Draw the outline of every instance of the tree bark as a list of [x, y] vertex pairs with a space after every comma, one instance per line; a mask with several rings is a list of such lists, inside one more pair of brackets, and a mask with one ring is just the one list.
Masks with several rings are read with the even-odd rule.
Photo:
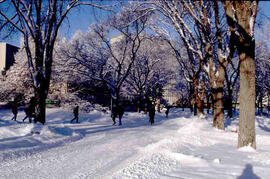
[[193, 77], [194, 93], [195, 98], [194, 111], [194, 115], [198, 115], [199, 117], [203, 115], [204, 114], [203, 111], [203, 103], [200, 97], [199, 92], [199, 81], [197, 77]]
[[230, 28], [231, 33], [237, 35], [235, 31], [236, 27], [239, 34], [236, 44], [240, 60], [240, 111], [239, 124], [238, 143], [238, 147], [249, 146], [256, 148], [255, 121], [255, 100], [256, 96], [255, 89], [255, 51], [254, 28], [255, 20], [257, 12], [257, 7], [258, 5], [257, 1], [223, 1], [223, 6], [224, 6], [228, 24]]
[[208, 93], [207, 98], [207, 114], [211, 113], [210, 112], [210, 95]]
[[193, 83], [189, 83], [189, 100], [190, 112], [193, 113], [193, 108], [194, 110], [193, 106], [194, 96], [194, 90]]
[[224, 93], [223, 95], [224, 81], [225, 72], [224, 68], [220, 67], [219, 66], [218, 71], [219, 75], [217, 76], [216, 85], [214, 89], [213, 88], [214, 106], [214, 112], [213, 127], [215, 127], [219, 129], [224, 130], [224, 106], [223, 99]]

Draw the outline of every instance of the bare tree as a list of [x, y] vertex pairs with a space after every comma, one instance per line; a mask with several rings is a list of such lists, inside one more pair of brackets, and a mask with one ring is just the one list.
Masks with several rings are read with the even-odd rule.
[[[100, 24], [92, 25], [86, 35], [78, 34], [79, 38], [74, 38], [71, 43], [69, 48], [62, 50], [65, 55], [66, 59], [70, 61], [69, 63], [75, 67], [74, 70], [88, 78], [105, 83], [110, 90], [112, 102], [118, 105], [121, 89], [124, 82], [130, 73], [131, 70], [137, 57], [137, 53], [144, 38], [144, 32], [147, 21], [147, 13], [133, 11], [133, 7], [126, 7], [115, 16]], [[116, 32], [119, 34], [111, 38], [112, 32]]]
[[[142, 109], [143, 101], [147, 99], [146, 93], [155, 84], [159, 83], [163, 88], [168, 82], [171, 78], [173, 73], [172, 70], [172, 65], [170, 59], [173, 57], [170, 52], [170, 49], [166, 42], [158, 37], [154, 36], [149, 36], [142, 44], [135, 61], [134, 66], [131, 71], [130, 74], [126, 80], [128, 88], [126, 91], [131, 95], [137, 96], [138, 102], [138, 113]], [[156, 73], [160, 76], [157, 78]]]
[[[1, 29], [8, 24], [23, 34], [24, 44], [28, 59], [28, 65], [33, 85], [36, 102], [35, 111], [35, 122], [40, 121], [43, 125], [45, 122], [46, 105], [45, 100], [48, 94], [51, 75], [53, 59], [53, 51], [59, 28], [67, 15], [72, 9], [80, 5], [89, 5], [94, 7], [98, 7], [106, 9], [106, 6], [99, 6], [90, 2], [86, 2], [78, 0], [66, 1], [50, 0], [46, 1], [38, 0], [31, 0], [27, 1], [23, 0], [6, 0], [1, 2], [1, 7], [9, 7], [5, 10], [0, 10], [0, 16], [2, 24]], [[34, 43], [35, 51], [32, 55], [29, 45], [29, 41], [31, 38]]]

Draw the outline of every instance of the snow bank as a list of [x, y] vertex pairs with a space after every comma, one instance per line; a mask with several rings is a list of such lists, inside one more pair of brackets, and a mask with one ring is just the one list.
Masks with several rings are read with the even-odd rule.
[[256, 152], [256, 151], [253, 147], [249, 146], [245, 146], [238, 149], [238, 150], [242, 152]]

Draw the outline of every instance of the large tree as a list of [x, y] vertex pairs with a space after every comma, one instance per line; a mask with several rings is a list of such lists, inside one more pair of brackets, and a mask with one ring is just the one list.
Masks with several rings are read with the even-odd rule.
[[[145, 38], [145, 28], [146, 28], [148, 12], [142, 11], [136, 11], [132, 5], [123, 8], [116, 16], [110, 18], [99, 24], [93, 24], [85, 35], [79, 32], [73, 37], [70, 43], [66, 47], [62, 49], [63, 57], [67, 59], [68, 63], [74, 66], [75, 71], [89, 79], [99, 81], [107, 85], [110, 90], [112, 102], [117, 105], [119, 101], [121, 89], [133, 66], [137, 58], [137, 53], [141, 45]], [[116, 33], [117, 35], [112, 36], [112, 33]]]
[[240, 111], [239, 124], [238, 143], [238, 147], [247, 146], [249, 145], [256, 149], [255, 120], [255, 96], [256, 98], [255, 89], [255, 46], [254, 31], [255, 21], [257, 13], [258, 1], [223, 1], [223, 5], [225, 9], [226, 16], [230, 31], [233, 37], [233, 42], [230, 43], [235, 43], [235, 45], [239, 55], [240, 65]]
[[156, 36], [152, 36], [148, 35], [147, 39], [143, 42], [141, 47], [138, 52], [138, 54], [134, 63], [134, 67], [132, 68], [130, 73], [126, 80], [127, 85], [126, 94], [136, 96], [137, 101], [138, 113], [144, 104], [142, 103], [150, 96], [147, 96], [147, 92], [151, 91], [150, 87], [151, 88], [155, 88], [158, 83], [162, 87], [169, 83], [170, 79], [174, 76], [172, 64], [173, 57], [169, 47], [167, 43], [162, 39]]
[[[50, 0], [46, 1], [40, 0], [3, 0], [1, 4], [0, 16], [1, 20], [1, 30], [11, 27], [16, 30], [22, 33], [24, 41], [24, 47], [26, 51], [28, 60], [28, 65], [33, 85], [36, 104], [35, 109], [35, 122], [40, 121], [43, 125], [45, 121], [46, 104], [45, 101], [48, 94], [51, 76], [53, 59], [53, 51], [58, 32], [61, 25], [69, 12], [74, 8], [80, 5], [92, 5], [90, 6], [105, 8], [92, 3], [78, 0], [63, 1], [57, 0]], [[29, 40], [33, 40], [34, 48], [34, 53], [32, 53], [29, 44]]]

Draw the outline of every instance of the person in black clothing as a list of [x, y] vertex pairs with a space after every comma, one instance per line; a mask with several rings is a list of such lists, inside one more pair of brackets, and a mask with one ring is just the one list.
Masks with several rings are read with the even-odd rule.
[[115, 120], [117, 116], [117, 112], [118, 110], [116, 105], [113, 105], [112, 108], [111, 112], [112, 122], [113, 120], [113, 125], [117, 124], [116, 123], [116, 121]]
[[168, 116], [170, 108], [169, 106], [166, 106], [166, 112], [165, 110], [166, 118], [168, 118]]
[[119, 126], [122, 125], [122, 121], [121, 120], [123, 116], [124, 112], [124, 110], [122, 106], [118, 106], [118, 110], [119, 122]]
[[74, 113], [74, 117], [70, 122], [72, 123], [76, 118], [76, 123], [78, 123], [79, 107], [78, 105], [74, 108], [73, 113]]
[[25, 119], [29, 118], [29, 123], [33, 122], [32, 121], [32, 117], [33, 119], [35, 115], [35, 99], [33, 96], [30, 100], [29, 104], [26, 106], [25, 110], [24, 110], [26, 115], [24, 119], [23, 118], [23, 123]]
[[154, 105], [152, 105], [149, 110], [149, 122], [152, 124], [150, 125], [154, 124], [155, 108]]
[[17, 117], [18, 111], [18, 105], [16, 101], [15, 101], [12, 106], [12, 112], [14, 116], [13, 117], [11, 120], [13, 120], [14, 118], [15, 122]]
[[24, 111], [25, 111], [26, 116], [25, 117], [22, 121], [24, 122], [25, 119], [29, 118], [29, 124], [30, 122], [31, 124], [33, 115], [32, 112], [33, 111], [30, 107], [29, 105], [28, 107], [26, 107]]
[[119, 125], [122, 125], [122, 119], [124, 112], [124, 110], [122, 106], [118, 105], [114, 105], [112, 108], [112, 111], [111, 116], [113, 121], [113, 125], [117, 124], [116, 123], [116, 118], [118, 115], [119, 119]]

